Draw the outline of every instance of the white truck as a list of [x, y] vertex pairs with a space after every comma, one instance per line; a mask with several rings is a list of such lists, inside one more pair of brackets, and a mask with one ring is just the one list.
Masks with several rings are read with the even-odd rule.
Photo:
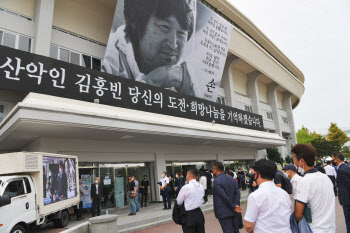
[[35, 152], [19, 152], [15, 153], [0, 154], [0, 233], [29, 233], [33, 227], [47, 224], [49, 222], [54, 222], [57, 227], [66, 227], [69, 221], [69, 213], [73, 211], [79, 204], [80, 199], [79, 192], [78, 158], [74, 156], [43, 153]]

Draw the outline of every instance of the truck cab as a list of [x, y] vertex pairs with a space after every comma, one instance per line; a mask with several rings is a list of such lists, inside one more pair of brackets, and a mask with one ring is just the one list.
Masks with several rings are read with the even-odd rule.
[[11, 232], [22, 233], [28, 232], [28, 226], [36, 221], [37, 217], [36, 204], [36, 188], [31, 177], [32, 176], [25, 175], [21, 176], [0, 176], [0, 233], [6, 233]]

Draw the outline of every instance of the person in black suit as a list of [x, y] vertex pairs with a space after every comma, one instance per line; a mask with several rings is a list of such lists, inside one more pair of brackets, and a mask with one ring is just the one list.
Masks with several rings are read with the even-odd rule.
[[243, 211], [239, 205], [240, 203], [240, 192], [237, 181], [230, 177], [224, 174], [224, 165], [220, 162], [215, 162], [213, 166], [213, 173], [216, 177], [213, 184], [214, 184], [213, 192], [214, 210], [215, 215], [219, 220], [221, 226], [224, 233], [239, 233], [239, 225], [238, 218], [234, 217]]
[[100, 185], [100, 179], [97, 177], [96, 176], [95, 182], [91, 187], [91, 191], [92, 209], [92, 217], [95, 217], [97, 211], [97, 216], [101, 216], [100, 215], [101, 200], [103, 199], [103, 187], [101, 183]]
[[336, 164], [338, 167], [337, 173], [338, 189], [339, 204], [343, 206], [343, 211], [344, 213], [347, 230], [348, 233], [350, 233], [350, 167], [346, 164], [344, 162], [344, 155], [340, 152], [336, 152], [332, 154], [332, 162]]
[[324, 167], [322, 167], [322, 163], [320, 162], [318, 162], [315, 167], [318, 171], [324, 174], [326, 174]]

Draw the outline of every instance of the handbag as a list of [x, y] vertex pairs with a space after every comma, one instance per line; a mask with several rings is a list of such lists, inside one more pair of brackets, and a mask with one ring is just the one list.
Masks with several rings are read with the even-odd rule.
[[179, 225], [185, 225], [187, 221], [187, 213], [185, 209], [184, 202], [180, 207], [177, 203], [177, 201], [175, 201], [175, 204], [173, 210], [172, 218], [175, 223]]
[[136, 193], [134, 192], [129, 192], [129, 197], [132, 198], [136, 198]]

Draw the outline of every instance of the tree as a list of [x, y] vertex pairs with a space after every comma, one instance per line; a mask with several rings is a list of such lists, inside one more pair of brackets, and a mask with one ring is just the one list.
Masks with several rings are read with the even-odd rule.
[[311, 144], [314, 139], [319, 139], [323, 136], [314, 131], [312, 132], [309, 131], [306, 127], [302, 126], [302, 129], [298, 130], [298, 132], [296, 134], [297, 139], [297, 143]]
[[310, 144], [312, 140], [312, 137], [309, 131], [306, 127], [302, 126], [302, 129], [299, 129], [296, 134], [298, 144], [299, 143], [303, 143]]
[[328, 141], [332, 141], [337, 143], [338, 144], [340, 148], [342, 148], [346, 142], [350, 141], [350, 138], [338, 127], [336, 123], [331, 123], [331, 124], [328, 130], [328, 134], [327, 137]]
[[283, 164], [284, 161], [280, 153], [277, 148], [267, 148], [266, 150], [268, 159], [275, 162], [282, 164]]
[[345, 146], [342, 148], [342, 152], [345, 158], [349, 158], [350, 156], [350, 151], [349, 147]]
[[321, 158], [329, 156], [331, 156], [332, 153], [336, 151], [340, 151], [341, 148], [340, 147], [337, 141], [330, 141], [325, 137], [321, 137], [323, 136], [312, 139], [314, 140], [310, 143], [315, 147], [316, 151], [316, 154], [317, 158]]
[[293, 157], [292, 157], [288, 155], [285, 159], [285, 162], [288, 164], [292, 164], [293, 163], [294, 165], [294, 161]]

